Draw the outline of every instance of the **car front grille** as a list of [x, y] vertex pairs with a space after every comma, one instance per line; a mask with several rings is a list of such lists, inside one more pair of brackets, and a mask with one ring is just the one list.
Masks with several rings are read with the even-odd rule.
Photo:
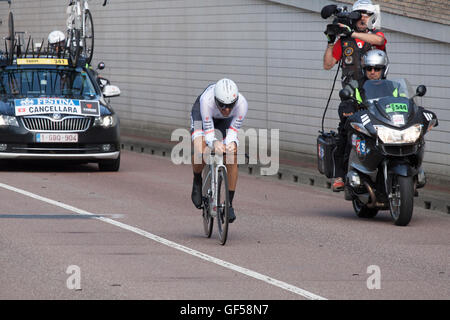
[[87, 130], [91, 123], [91, 118], [87, 117], [69, 116], [59, 120], [56, 120], [50, 117], [38, 116], [34, 116], [30, 117], [23, 117], [22, 120], [24, 126], [27, 130], [32, 131], [46, 132], [61, 131], [82, 132]]

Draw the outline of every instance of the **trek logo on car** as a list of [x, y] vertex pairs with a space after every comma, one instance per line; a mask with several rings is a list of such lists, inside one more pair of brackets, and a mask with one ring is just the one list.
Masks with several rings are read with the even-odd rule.
[[87, 115], [93, 115], [97, 116], [100, 115], [98, 102], [94, 101], [81, 101], [81, 108], [82, 114]]

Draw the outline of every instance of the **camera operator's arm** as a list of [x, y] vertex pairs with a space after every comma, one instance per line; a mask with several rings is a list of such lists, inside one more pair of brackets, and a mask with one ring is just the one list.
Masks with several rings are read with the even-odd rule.
[[356, 31], [351, 34], [351, 37], [355, 39], [359, 39], [366, 42], [370, 43], [372, 45], [379, 46], [383, 46], [385, 43], [385, 38], [379, 35], [370, 33], [366, 33], [356, 32]]
[[325, 51], [323, 59], [323, 67], [325, 70], [329, 70], [337, 63], [337, 59], [333, 56], [333, 49], [335, 44], [331, 44], [329, 43]]
[[374, 33], [364, 32], [360, 32], [352, 30], [349, 26], [343, 24], [339, 24], [340, 27], [344, 30], [343, 34], [346, 36], [349, 36], [355, 39], [358, 39], [376, 46], [380, 47], [384, 47], [386, 40], [383, 33], [379, 32], [375, 34]]

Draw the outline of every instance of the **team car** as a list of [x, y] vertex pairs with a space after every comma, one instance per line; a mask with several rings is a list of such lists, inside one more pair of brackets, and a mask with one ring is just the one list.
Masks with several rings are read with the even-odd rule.
[[39, 57], [31, 56], [18, 56], [11, 60], [0, 58], [0, 159], [52, 159], [79, 160], [83, 162], [97, 162], [100, 171], [118, 171], [120, 166], [120, 145], [119, 118], [110, 105], [109, 98], [120, 94], [119, 88], [108, 83], [103, 86], [96, 71], [82, 61], [75, 66], [70, 63], [70, 59], [39, 55]]

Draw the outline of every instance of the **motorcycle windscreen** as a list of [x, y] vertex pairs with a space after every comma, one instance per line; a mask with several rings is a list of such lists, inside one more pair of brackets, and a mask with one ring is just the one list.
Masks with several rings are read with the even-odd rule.
[[412, 90], [411, 85], [404, 79], [389, 80], [383, 79], [385, 80], [368, 80], [364, 83], [363, 88], [365, 99], [369, 101], [373, 100], [377, 100], [386, 97], [394, 97], [396, 98], [401, 97], [406, 98], [410, 97], [414, 94]]

